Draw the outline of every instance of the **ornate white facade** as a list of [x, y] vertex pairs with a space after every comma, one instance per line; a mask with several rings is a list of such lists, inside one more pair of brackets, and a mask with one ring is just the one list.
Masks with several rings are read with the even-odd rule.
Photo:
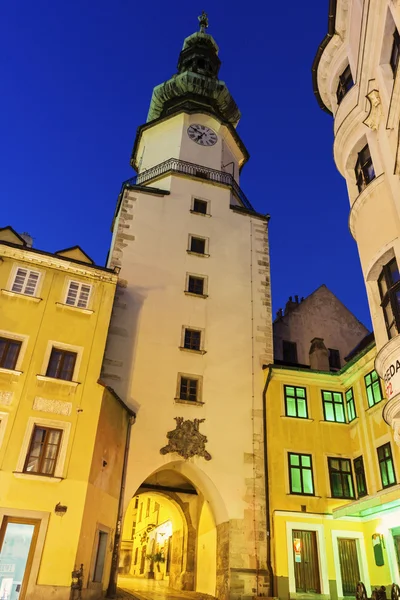
[[400, 71], [398, 67], [400, 52], [400, 5], [392, 0], [330, 0], [328, 33], [319, 48], [313, 66], [314, 92], [321, 107], [334, 115], [334, 156], [337, 168], [346, 180], [350, 202], [349, 228], [358, 246], [377, 346], [376, 370], [384, 381], [388, 399], [383, 412], [384, 419], [396, 429], [400, 418], [400, 295], [399, 290], [400, 238]]

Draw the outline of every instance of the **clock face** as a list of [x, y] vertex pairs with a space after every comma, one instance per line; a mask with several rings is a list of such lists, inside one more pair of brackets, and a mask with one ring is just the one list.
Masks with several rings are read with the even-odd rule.
[[194, 124], [188, 127], [187, 133], [191, 140], [203, 146], [211, 146], [215, 145], [218, 139], [217, 135], [212, 129], [202, 125], [198, 124]]

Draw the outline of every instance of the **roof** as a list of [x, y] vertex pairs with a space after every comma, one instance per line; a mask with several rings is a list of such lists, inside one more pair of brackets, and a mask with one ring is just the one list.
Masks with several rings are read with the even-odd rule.
[[373, 332], [369, 332], [355, 347], [344, 359], [347, 362], [358, 356], [364, 349], [375, 343], [375, 339], [374, 334]]
[[331, 115], [333, 114], [324, 103], [320, 94], [318, 86], [318, 68], [323, 53], [326, 47], [335, 33], [336, 16], [337, 4], [337, 0], [329, 0], [328, 30], [328, 31], [319, 46], [312, 65], [312, 82], [314, 94], [321, 109]]

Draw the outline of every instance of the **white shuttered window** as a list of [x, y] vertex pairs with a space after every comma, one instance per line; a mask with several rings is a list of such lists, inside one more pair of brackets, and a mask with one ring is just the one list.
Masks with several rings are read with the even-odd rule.
[[77, 307], [82, 308], [87, 308], [91, 291], [91, 285], [86, 284], [70, 280], [66, 300], [66, 304]]
[[38, 272], [23, 268], [18, 268], [15, 276], [13, 284], [11, 288], [13, 292], [19, 293], [31, 296], [35, 296], [39, 280], [40, 273]]

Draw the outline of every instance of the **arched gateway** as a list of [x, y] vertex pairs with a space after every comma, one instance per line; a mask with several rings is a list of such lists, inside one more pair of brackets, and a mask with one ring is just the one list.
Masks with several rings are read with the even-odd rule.
[[[139, 175], [122, 186], [113, 223], [113, 237], [108, 265], [121, 268], [107, 345], [102, 377], [136, 413], [129, 450], [125, 506], [132, 514], [132, 499], [150, 501], [150, 509], [158, 503], [165, 513], [170, 506], [170, 536], [172, 545], [168, 577], [175, 587], [207, 590], [222, 599], [269, 594], [267, 565], [262, 396], [263, 384], [262, 365], [272, 362], [271, 305], [269, 278], [268, 217], [255, 211], [239, 185], [239, 174], [250, 156], [236, 130], [240, 112], [224, 82], [218, 79], [220, 63], [216, 41], [205, 30], [208, 24], [203, 14], [200, 31], [186, 38], [179, 58], [177, 75], [154, 89], [147, 122], [138, 129], [131, 161]], [[161, 524], [149, 519], [150, 530], [143, 536], [135, 566], [140, 577], [154, 567], [153, 549], [161, 548], [161, 530], [153, 534]]]

